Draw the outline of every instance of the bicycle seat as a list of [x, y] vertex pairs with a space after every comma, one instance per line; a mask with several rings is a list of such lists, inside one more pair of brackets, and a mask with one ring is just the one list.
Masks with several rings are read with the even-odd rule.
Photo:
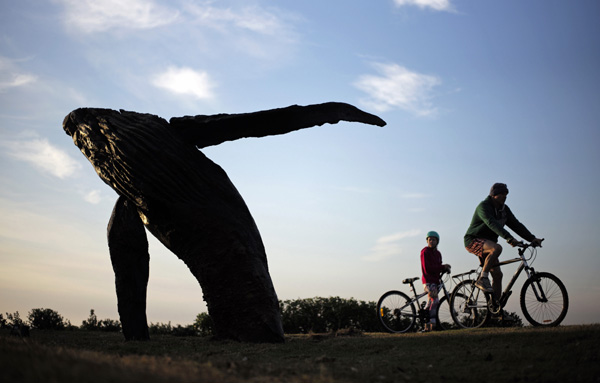
[[407, 284], [411, 283], [419, 279], [419, 277], [416, 277], [412, 278], [408, 278], [403, 280], [402, 283]]

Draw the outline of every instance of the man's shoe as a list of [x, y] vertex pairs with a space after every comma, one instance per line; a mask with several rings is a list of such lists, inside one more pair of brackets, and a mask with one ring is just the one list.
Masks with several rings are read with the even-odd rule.
[[475, 286], [484, 291], [490, 293], [494, 292], [493, 291], [491, 284], [488, 278], [482, 276], [475, 282]]
[[501, 310], [503, 311], [499, 314], [498, 319], [505, 322], [515, 322], [518, 320], [510, 314], [508, 313], [505, 310]]

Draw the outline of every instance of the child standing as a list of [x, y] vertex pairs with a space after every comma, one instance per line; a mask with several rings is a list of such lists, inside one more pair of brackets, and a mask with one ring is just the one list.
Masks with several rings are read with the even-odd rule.
[[442, 264], [442, 256], [437, 248], [440, 238], [438, 233], [434, 231], [429, 231], [426, 236], [427, 246], [421, 250], [422, 281], [424, 285], [424, 289], [428, 294], [428, 307], [430, 314], [430, 318], [429, 322], [425, 327], [425, 331], [432, 331], [436, 325], [436, 320], [439, 303], [440, 276], [443, 271], [450, 270], [450, 265], [446, 264]]

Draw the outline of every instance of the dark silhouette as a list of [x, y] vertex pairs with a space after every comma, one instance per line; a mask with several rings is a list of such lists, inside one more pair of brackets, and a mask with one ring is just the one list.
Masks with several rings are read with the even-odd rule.
[[92, 164], [101, 179], [115, 190], [119, 195], [108, 226], [108, 239], [112, 264], [115, 272], [119, 314], [126, 339], [149, 339], [145, 310], [149, 263], [148, 246], [144, 226], [187, 265], [200, 284], [217, 337], [252, 342], [284, 342], [283, 333], [277, 297], [268, 270], [266, 254], [258, 229], [244, 201], [222, 168], [210, 160], [198, 149], [245, 137], [259, 137], [281, 134], [326, 123], [336, 123], [343, 120], [385, 126], [385, 121], [344, 103], [327, 103], [317, 105], [297, 106], [245, 114], [174, 117], [169, 122], [155, 115], [106, 109], [86, 108], [77, 109], [66, 116], [62, 126]]

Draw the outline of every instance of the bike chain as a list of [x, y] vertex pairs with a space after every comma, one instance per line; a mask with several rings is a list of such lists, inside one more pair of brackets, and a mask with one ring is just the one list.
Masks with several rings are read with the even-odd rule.
[[495, 299], [491, 298], [487, 300], [488, 305], [488, 309], [493, 315], [497, 315], [501, 312], [502, 308], [502, 307]]

